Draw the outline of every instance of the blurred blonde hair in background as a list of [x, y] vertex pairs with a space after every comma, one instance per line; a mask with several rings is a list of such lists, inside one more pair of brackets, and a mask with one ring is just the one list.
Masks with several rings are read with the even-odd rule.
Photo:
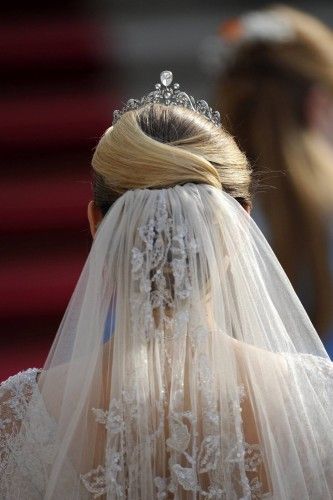
[[[257, 13], [285, 24], [287, 36], [273, 37], [267, 25], [267, 40], [262, 32], [259, 36], [244, 36], [242, 18], [225, 23], [221, 29], [221, 35], [227, 45], [234, 47], [230, 60], [219, 76], [216, 98], [227, 130], [233, 134], [251, 162], [255, 173], [265, 189], [258, 190], [258, 199], [268, 223], [272, 246], [294, 287], [303, 299], [313, 322], [321, 334], [326, 332], [332, 321], [333, 288], [328, 249], [329, 231], [328, 218], [333, 208], [333, 147], [320, 131], [309, 123], [311, 105], [315, 106], [316, 91], [333, 100], [333, 35], [331, 30], [319, 21], [309, 15], [285, 6], [274, 6]], [[303, 290], [311, 286], [311, 298], [308, 305], [307, 292]]]

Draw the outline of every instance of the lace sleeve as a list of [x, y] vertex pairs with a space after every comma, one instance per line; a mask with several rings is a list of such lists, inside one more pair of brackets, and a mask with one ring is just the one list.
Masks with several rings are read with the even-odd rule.
[[9, 445], [20, 430], [21, 422], [26, 413], [28, 405], [32, 396], [38, 374], [38, 370], [34, 368], [17, 374], [9, 378], [0, 385], [0, 442], [1, 472], [3, 469], [3, 464], [8, 452]]
[[20, 432], [23, 420], [27, 412], [28, 406], [36, 386], [38, 370], [34, 368], [17, 374], [9, 378], [0, 385], [0, 485], [0, 498], [9, 498], [8, 496], [2, 497], [1, 495], [4, 491], [8, 492], [6, 488], [7, 484], [12, 481], [12, 468], [10, 465], [11, 461], [17, 450], [18, 442], [18, 436]]
[[[15, 500], [19, 498], [38, 500], [43, 500], [46, 493], [50, 469], [56, 454], [56, 438], [57, 424], [55, 419], [51, 416], [40, 392], [37, 382], [39, 371], [34, 368], [13, 376], [0, 385], [0, 500]], [[67, 459], [65, 472], [53, 498], [65, 499], [69, 490], [68, 484], [73, 484], [74, 480], [78, 475], [71, 462]], [[80, 494], [80, 499], [87, 498], [84, 494]]]

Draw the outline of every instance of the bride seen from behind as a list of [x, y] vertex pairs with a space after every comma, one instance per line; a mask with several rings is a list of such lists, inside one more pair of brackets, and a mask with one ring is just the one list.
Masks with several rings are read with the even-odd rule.
[[1, 384], [0, 429], [0, 499], [57, 499], [106, 498], [151, 499], [173, 498], [192, 499], [328, 499], [333, 497], [332, 421], [333, 369], [324, 348], [271, 249], [250, 216], [251, 200], [251, 168], [231, 136], [219, 125], [218, 116], [202, 101], [197, 101], [171, 84], [169, 72], [163, 72], [155, 91], [141, 100], [130, 100], [99, 141], [93, 157], [93, 199], [87, 210], [94, 243], [43, 370], [27, 370]]

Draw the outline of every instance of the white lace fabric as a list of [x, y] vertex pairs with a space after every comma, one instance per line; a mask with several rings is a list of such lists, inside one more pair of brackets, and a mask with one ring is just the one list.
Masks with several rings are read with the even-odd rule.
[[[42, 494], [45, 489], [46, 476], [43, 472], [52, 459], [52, 447], [48, 446], [53, 441], [51, 436], [54, 429], [37, 389], [36, 379], [38, 373], [38, 369], [30, 369], [25, 372], [21, 372], [2, 383], [0, 389], [0, 455], [1, 459], [0, 480], [0, 498], [5, 500], [22, 498], [42, 498]], [[26, 419], [29, 413], [34, 416], [34, 422], [32, 426]]]
[[280, 500], [333, 500], [333, 368], [321, 343], [276, 259], [257, 227], [237, 202], [224, 193], [205, 185], [188, 185], [162, 190], [133, 190], [121, 197], [104, 219], [45, 366], [36, 385], [36, 370], [16, 375], [0, 387], [0, 436], [1, 464], [0, 499], [81, 499], [90, 498], [144, 500], [149, 499], [212, 499], [237, 500], [269, 498]]

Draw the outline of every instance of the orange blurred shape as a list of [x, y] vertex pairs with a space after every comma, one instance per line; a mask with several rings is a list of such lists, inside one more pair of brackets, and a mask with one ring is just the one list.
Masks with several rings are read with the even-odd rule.
[[236, 18], [231, 18], [221, 24], [219, 29], [218, 32], [220, 36], [229, 41], [235, 41], [239, 40], [242, 36], [244, 32], [244, 28], [240, 19]]

